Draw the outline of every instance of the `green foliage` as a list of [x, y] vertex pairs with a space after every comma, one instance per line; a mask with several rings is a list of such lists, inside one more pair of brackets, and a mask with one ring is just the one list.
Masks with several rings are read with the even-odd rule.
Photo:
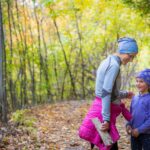
[[58, 0], [41, 0], [41, 1], [44, 5], [48, 6], [56, 2]]
[[137, 0], [139, 1], [135, 0], [122, 0], [123, 2], [129, 5], [129, 6], [134, 8], [138, 10], [143, 14], [141, 15], [149, 15], [150, 17], [150, 1], [148, 0]]
[[[136, 4], [135, 1], [119, 0], [48, 0], [31, 0], [32, 3], [24, 5], [18, 1], [10, 1], [13, 2], [11, 5], [10, 17], [8, 14], [7, 3], [3, 2], [3, 17], [5, 33], [5, 46], [7, 62], [6, 63], [6, 70], [7, 74], [6, 81], [7, 85], [6, 86], [9, 103], [10, 105], [14, 104], [14, 107], [26, 105], [46, 102], [65, 99], [81, 99], [83, 94], [83, 86], [85, 89], [86, 98], [93, 98], [94, 94], [95, 81], [95, 77], [94, 73], [100, 63], [106, 56], [116, 52], [116, 40], [120, 37], [129, 36], [135, 38], [138, 43], [140, 52], [139, 55], [142, 55], [145, 50], [149, 50], [150, 44], [149, 34], [150, 32], [149, 24], [147, 24], [147, 20], [134, 10], [133, 6], [138, 3], [138, 6], [143, 6], [147, 3], [146, 10], [149, 6], [146, 0], [145, 1], [138, 0]], [[150, 54], [141, 56], [142, 62], [138, 63], [138, 68], [149, 67]], [[24, 123], [26, 119], [22, 119], [21, 112], [17, 112], [15, 121]], [[77, 95], [73, 98], [73, 89], [71, 80], [73, 80]], [[127, 3], [133, 8], [131, 8], [123, 3]], [[144, 14], [149, 14], [148, 9]], [[17, 11], [16, 2], [19, 6]], [[10, 32], [12, 35], [12, 39], [10, 39]]]
[[28, 116], [29, 112], [30, 111], [25, 109], [23, 110], [17, 110], [16, 112], [12, 113], [11, 118], [12, 121], [20, 125], [24, 125], [25, 127], [29, 127], [30, 128], [31, 126], [31, 129], [34, 125], [36, 121], [36, 119], [34, 117], [30, 116]]

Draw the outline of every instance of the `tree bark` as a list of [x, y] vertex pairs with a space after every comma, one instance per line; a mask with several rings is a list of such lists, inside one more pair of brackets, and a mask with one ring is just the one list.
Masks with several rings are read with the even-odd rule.
[[[8, 17], [9, 31], [9, 42], [10, 56], [11, 56], [9, 60], [9, 65], [12, 66], [13, 64], [12, 65], [13, 51], [13, 43], [12, 32], [11, 17], [11, 10], [10, 6], [11, 8], [10, 0], [7, 0], [7, 7]], [[10, 67], [9, 72], [8, 70], [9, 74], [8, 72], [9, 76], [9, 79], [8, 77], [9, 81], [10, 96], [11, 97], [12, 109], [14, 110], [17, 104], [15, 94], [14, 90], [15, 91], [14, 85], [12, 77], [12, 67]]]
[[66, 65], [68, 69], [71, 82], [71, 83], [73, 90], [73, 94], [76, 98], [77, 97], [75, 84], [73, 76], [70, 68], [70, 64], [68, 62], [66, 54], [64, 49], [63, 44], [61, 40], [60, 34], [58, 28], [57, 23], [55, 19], [53, 19], [53, 20], [56, 30], [58, 38], [59, 41], [61, 46], [65, 61]]
[[40, 23], [39, 19], [37, 15], [35, 3], [34, 6], [34, 13], [37, 26], [38, 38], [37, 37], [38, 45], [38, 52], [40, 64], [40, 72], [39, 76], [40, 80], [39, 89], [39, 98], [40, 96], [39, 100], [41, 103], [42, 97], [41, 93], [42, 87], [41, 89], [42, 85], [42, 68], [43, 60], [41, 52], [41, 43], [40, 28]]
[[2, 16], [3, 18], [2, 9], [2, 4], [0, 0], [0, 104], [1, 118], [2, 122], [6, 123], [7, 121], [7, 106], [6, 91], [6, 75], [5, 77], [6, 73], [6, 56], [5, 52], [4, 39], [3, 24], [3, 21]]
[[81, 73], [82, 73], [81, 79], [82, 93], [82, 98], [85, 99], [85, 87], [84, 89], [85, 81], [85, 72], [84, 71], [85, 67], [83, 55], [82, 48], [82, 40], [81, 33], [79, 27], [78, 19], [76, 9], [75, 11], [76, 25], [78, 36], [80, 45], [79, 50], [80, 50], [81, 64], [81, 68], [82, 66], [81, 71], [82, 69]]

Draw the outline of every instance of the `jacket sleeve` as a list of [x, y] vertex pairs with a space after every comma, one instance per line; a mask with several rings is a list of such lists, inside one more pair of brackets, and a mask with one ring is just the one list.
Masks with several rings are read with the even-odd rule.
[[104, 83], [102, 89], [102, 112], [103, 120], [110, 121], [110, 111], [111, 95], [114, 84], [115, 81], [119, 72], [120, 67], [119, 69], [119, 67], [115, 65], [111, 65], [108, 69], [105, 76], [104, 81]]
[[127, 121], [130, 121], [132, 118], [132, 116], [128, 109], [127, 109], [123, 103], [120, 104], [120, 105], [122, 109], [122, 114]]

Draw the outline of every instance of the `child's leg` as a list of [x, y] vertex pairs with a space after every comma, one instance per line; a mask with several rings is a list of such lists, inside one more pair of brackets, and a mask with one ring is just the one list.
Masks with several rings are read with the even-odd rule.
[[140, 138], [141, 142], [143, 146], [143, 149], [146, 150], [150, 150], [150, 134], [142, 134]]
[[131, 136], [131, 150], [142, 150], [142, 144], [139, 139], [141, 137], [135, 138]]

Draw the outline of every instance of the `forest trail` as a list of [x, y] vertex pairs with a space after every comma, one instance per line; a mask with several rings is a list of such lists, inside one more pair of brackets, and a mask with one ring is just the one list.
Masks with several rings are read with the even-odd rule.
[[[87, 141], [81, 140], [78, 136], [78, 129], [89, 107], [91, 102], [87, 101], [64, 101], [66, 102], [61, 102], [53, 104], [49, 104], [35, 107], [31, 109], [31, 115], [37, 118], [36, 125], [35, 123], [36, 132], [34, 135], [25, 131], [25, 130], [15, 127], [15, 130], [12, 126], [11, 128], [12, 128], [10, 133], [12, 133], [12, 129], [14, 134], [10, 134], [6, 137], [5, 137], [3, 141], [0, 145], [0, 149], [3, 150], [7, 149], [10, 150], [44, 150], [90, 150], [90, 146]], [[119, 141], [119, 150], [130, 150], [130, 148], [129, 137], [126, 135], [124, 125], [125, 127], [125, 120], [120, 116], [117, 121], [117, 127], [120, 133], [121, 137]], [[94, 150], [98, 150], [96, 147]]]

